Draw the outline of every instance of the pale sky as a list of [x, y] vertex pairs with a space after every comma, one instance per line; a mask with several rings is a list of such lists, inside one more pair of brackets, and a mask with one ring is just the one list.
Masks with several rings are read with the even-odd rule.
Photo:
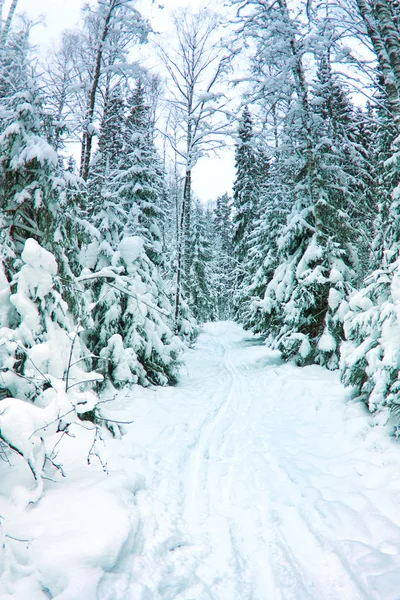
[[[41, 14], [45, 17], [46, 24], [37, 26], [33, 32], [32, 39], [33, 43], [43, 48], [51, 48], [52, 42], [56, 43], [60, 32], [64, 29], [73, 27], [79, 22], [80, 14], [80, 9], [85, 0], [19, 0], [18, 7], [18, 12], [26, 12], [30, 18], [38, 19]], [[193, 189], [203, 202], [214, 199], [226, 192], [230, 193], [235, 176], [233, 152], [229, 148], [221, 151], [221, 158], [202, 158], [193, 170]], [[185, 6], [189, 5], [193, 7], [200, 4], [200, 0], [160, 0], [153, 3], [151, 0], [138, 0], [137, 8], [141, 11], [143, 15], [150, 19], [155, 30], [162, 32], [168, 30], [168, 16], [170, 11], [180, 6]], [[4, 11], [6, 15], [11, 0], [7, 0]], [[157, 8], [160, 4], [164, 5], [164, 9]], [[218, 0], [213, 0], [212, 5], [215, 5]]]

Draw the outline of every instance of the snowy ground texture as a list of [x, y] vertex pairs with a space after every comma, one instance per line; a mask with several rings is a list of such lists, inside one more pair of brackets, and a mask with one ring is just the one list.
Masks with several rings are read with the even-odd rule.
[[133, 422], [120, 441], [109, 436], [102, 454], [107, 454], [109, 475], [94, 461], [89, 467], [82, 459], [85, 444], [90, 447], [91, 433], [77, 427], [76, 439], [64, 438], [60, 455], [68, 477], [56, 482], [47, 481], [43, 499], [23, 511], [19, 502], [22, 485], [31, 486], [31, 473], [16, 458], [11, 466], [0, 464], [0, 519], [3, 548], [0, 554], [0, 599], [25, 600], [206, 600], [400, 600], [400, 442], [389, 436], [388, 426], [375, 425], [360, 404], [347, 402], [337, 374], [315, 366], [303, 368], [281, 363], [279, 356], [233, 323], [206, 324], [195, 349], [187, 352], [179, 386], [149, 391], [139, 388], [120, 394], [116, 401], [104, 405], [103, 412], [110, 418]]

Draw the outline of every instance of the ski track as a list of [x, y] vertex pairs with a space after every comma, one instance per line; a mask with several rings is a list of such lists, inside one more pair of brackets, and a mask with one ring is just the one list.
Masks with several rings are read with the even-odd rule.
[[[172, 421], [147, 443], [153, 480], [135, 502], [145, 524], [140, 552], [127, 553], [119, 565], [119, 572], [131, 574], [119, 593], [106, 575], [103, 584], [108, 593], [98, 596], [102, 600], [147, 599], [280, 600], [395, 600], [400, 598], [400, 480], [395, 465], [390, 464], [400, 452], [390, 437], [375, 440], [363, 408], [355, 403], [345, 404], [337, 373], [329, 373], [317, 367], [298, 368], [281, 362], [277, 353], [267, 350], [261, 340], [245, 333], [235, 324], [206, 324], [195, 349], [187, 353], [187, 372], [173, 391], [160, 390], [158, 402]], [[387, 468], [382, 468], [383, 444], [390, 447]]]
[[[25, 550], [17, 540], [12, 548], [20, 563], [21, 576], [3, 574], [14, 592], [6, 598], [81, 600], [400, 600], [400, 447], [387, 426], [376, 424], [361, 404], [346, 399], [338, 375], [316, 366], [301, 368], [282, 363], [278, 353], [268, 350], [261, 340], [232, 323], [206, 324], [194, 349], [186, 353], [180, 384], [170, 388], [124, 390], [114, 402], [105, 404], [105, 417], [130, 422], [122, 439], [107, 439], [109, 476], [94, 468], [85, 471], [72, 456], [70, 472], [62, 488], [49, 482], [44, 499], [21, 517], [10, 510], [7, 525], [13, 536], [35, 539]], [[71, 537], [69, 517], [74, 510], [75, 538]], [[67, 468], [71, 444], [61, 457]], [[65, 556], [73, 566], [65, 572]], [[83, 530], [87, 538], [77, 543]], [[93, 501], [98, 495], [100, 503], [94, 508]]]

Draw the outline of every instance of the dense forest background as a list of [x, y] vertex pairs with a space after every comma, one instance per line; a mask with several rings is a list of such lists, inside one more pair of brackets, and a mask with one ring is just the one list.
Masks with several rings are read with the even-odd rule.
[[[50, 422], [62, 433], [74, 419], [100, 421], [97, 391], [138, 383], [145, 386], [176, 383], [181, 350], [194, 341], [202, 321], [233, 319], [266, 338], [266, 343], [300, 365], [315, 363], [331, 369], [341, 368], [343, 382], [373, 410], [396, 412], [400, 403], [399, 244], [400, 2], [385, 0], [343, 0], [292, 2], [284, 0], [229, 1], [225, 14], [184, 9], [174, 13], [172, 42], [153, 35], [150, 52], [163, 64], [158, 73], [133, 59], [149, 41], [151, 26], [130, 0], [101, 0], [83, 5], [81, 27], [64, 32], [50, 60], [38, 59], [29, 41], [33, 24], [18, 14], [16, 0], [2, 20], [0, 39], [0, 223], [0, 343], [1, 383], [9, 408], [0, 415], [1, 447], [21, 453], [39, 479], [36, 456], [43, 430], [35, 443], [15, 429], [14, 413], [32, 415], [31, 434]], [[236, 175], [232, 199], [226, 193], [205, 207], [192, 191], [192, 172], [201, 157], [212, 156], [230, 142], [235, 145]]]

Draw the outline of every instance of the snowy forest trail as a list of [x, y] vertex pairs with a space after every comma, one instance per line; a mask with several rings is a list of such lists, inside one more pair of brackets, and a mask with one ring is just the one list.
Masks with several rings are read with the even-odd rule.
[[64, 440], [60, 457], [68, 477], [61, 482], [47, 482], [44, 497], [22, 513], [1, 498], [0, 510], [7, 544], [7, 560], [0, 567], [0, 598], [18, 600], [265, 600], [400, 600], [400, 447], [387, 426], [376, 424], [360, 403], [346, 400], [338, 374], [315, 366], [301, 368], [285, 363], [259, 339], [232, 323], [206, 324], [194, 349], [187, 351], [179, 385], [168, 388], [123, 390], [114, 401], [104, 403], [103, 414], [114, 420], [131, 421], [121, 439], [105, 439], [109, 474], [105, 475], [96, 461], [88, 466], [82, 465], [82, 452], [77, 451], [78, 438]]
[[[398, 466], [400, 451], [381, 429], [370, 429], [367, 416], [360, 404], [346, 404], [338, 375], [314, 366], [301, 369], [281, 362], [278, 355], [266, 349], [261, 340], [251, 336], [233, 323], [206, 324], [195, 349], [187, 353], [187, 372], [173, 390], [158, 390], [158, 398], [151, 408], [142, 403], [144, 421], [140, 432], [131, 433], [137, 444], [146, 446], [152, 480], [147, 490], [136, 496], [137, 509], [143, 515], [142, 548], [125, 557], [117, 570], [132, 574], [123, 587], [119, 577], [115, 588], [105, 576], [99, 597], [103, 600], [135, 598], [242, 600], [322, 600], [395, 599], [400, 597], [400, 483]], [[151, 423], [152, 435], [147, 434]]]

